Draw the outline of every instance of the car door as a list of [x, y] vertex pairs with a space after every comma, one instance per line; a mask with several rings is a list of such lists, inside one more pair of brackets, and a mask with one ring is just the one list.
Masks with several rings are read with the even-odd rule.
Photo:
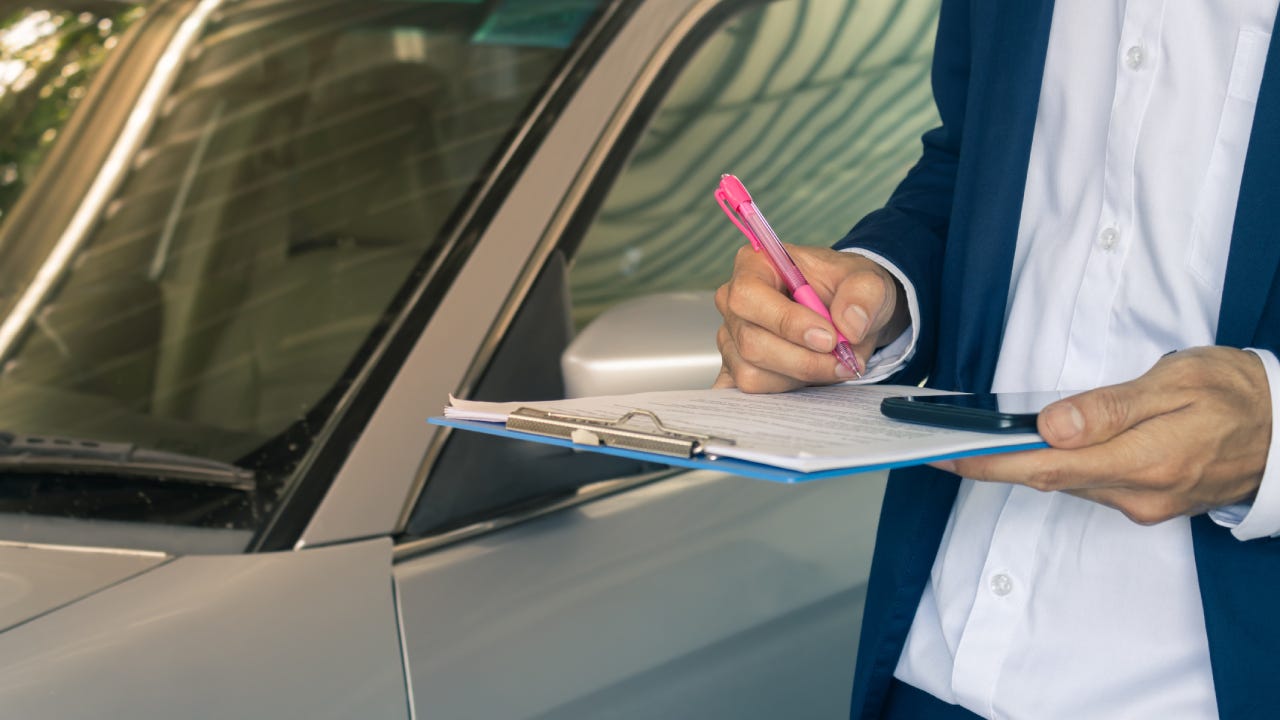
[[[428, 462], [404, 470], [418, 478], [399, 523], [394, 574], [409, 687], [416, 715], [435, 717], [833, 717], [845, 712], [883, 476], [854, 476], [792, 488], [707, 472], [684, 472], [435, 429], [429, 440], [417, 435]], [[659, 291], [708, 290], [724, 280], [740, 238], [710, 199], [716, 176], [730, 169], [747, 179], [783, 234], [827, 244], [884, 197], [918, 150], [917, 134], [934, 120], [927, 82], [936, 1], [867, 3], [783, 0], [766, 4], [667, 0], [636, 5], [617, 25], [491, 222], [403, 368], [371, 423], [389, 430], [435, 412], [446, 391], [480, 399], [539, 399], [566, 391], [558, 359], [576, 332], [612, 305]], [[376, 512], [338, 514], [327, 498], [303, 538], [316, 543], [374, 521]], [[342, 472], [387, 475], [388, 466], [358, 444]], [[427, 350], [446, 342], [473, 352], [444, 362]]]

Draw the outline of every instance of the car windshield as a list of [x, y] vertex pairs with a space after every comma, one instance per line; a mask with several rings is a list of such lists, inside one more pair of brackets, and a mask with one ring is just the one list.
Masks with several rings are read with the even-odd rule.
[[[213, 513], [166, 503], [163, 514], [132, 507], [121, 519], [250, 529], [269, 511], [412, 288], [426, 277], [459, 208], [466, 204], [594, 15], [596, 1], [250, 0], [127, 4], [97, 0], [42, 0], [0, 18], [0, 382], [0, 431], [116, 442], [238, 466], [255, 474], [258, 498], [221, 503]], [[0, 512], [76, 515], [76, 495], [95, 492], [92, 481], [46, 493], [23, 478], [23, 502], [0, 496]]]

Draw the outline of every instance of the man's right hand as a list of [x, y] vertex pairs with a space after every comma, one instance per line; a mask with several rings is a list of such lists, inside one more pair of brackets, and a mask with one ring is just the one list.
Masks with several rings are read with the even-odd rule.
[[818, 296], [829, 306], [835, 328], [818, 314], [787, 297], [784, 282], [764, 256], [745, 245], [738, 251], [731, 279], [717, 290], [714, 302], [725, 320], [716, 336], [723, 363], [714, 388], [736, 387], [751, 393], [780, 392], [806, 385], [828, 384], [852, 378], [851, 373], [830, 354], [836, 343], [836, 328], [850, 341], [862, 365], [877, 347], [897, 337], [910, 323], [904, 290], [890, 272], [864, 256], [817, 247], [787, 245], [787, 250]]

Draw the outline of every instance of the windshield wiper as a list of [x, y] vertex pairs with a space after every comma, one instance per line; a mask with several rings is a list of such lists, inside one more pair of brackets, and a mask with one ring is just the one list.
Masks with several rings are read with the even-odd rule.
[[129, 443], [96, 441], [61, 437], [0, 432], [0, 473], [17, 471], [39, 473], [95, 474], [121, 478], [145, 478], [154, 480], [207, 485], [251, 492], [256, 487], [254, 473], [238, 466], [206, 458], [144, 448]]

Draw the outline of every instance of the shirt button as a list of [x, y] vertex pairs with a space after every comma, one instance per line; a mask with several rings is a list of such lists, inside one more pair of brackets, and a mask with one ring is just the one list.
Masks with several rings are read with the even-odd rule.
[[1098, 244], [1100, 248], [1106, 251], [1111, 251], [1118, 244], [1120, 233], [1115, 227], [1107, 227], [1100, 232], [1098, 238]]
[[1145, 51], [1141, 46], [1137, 45], [1131, 47], [1126, 51], [1124, 60], [1126, 65], [1132, 70], [1139, 70], [1143, 66], [1145, 59]]
[[991, 590], [996, 596], [1003, 597], [1009, 595], [1013, 589], [1013, 582], [1009, 575], [1002, 573], [991, 576], [990, 583]]

